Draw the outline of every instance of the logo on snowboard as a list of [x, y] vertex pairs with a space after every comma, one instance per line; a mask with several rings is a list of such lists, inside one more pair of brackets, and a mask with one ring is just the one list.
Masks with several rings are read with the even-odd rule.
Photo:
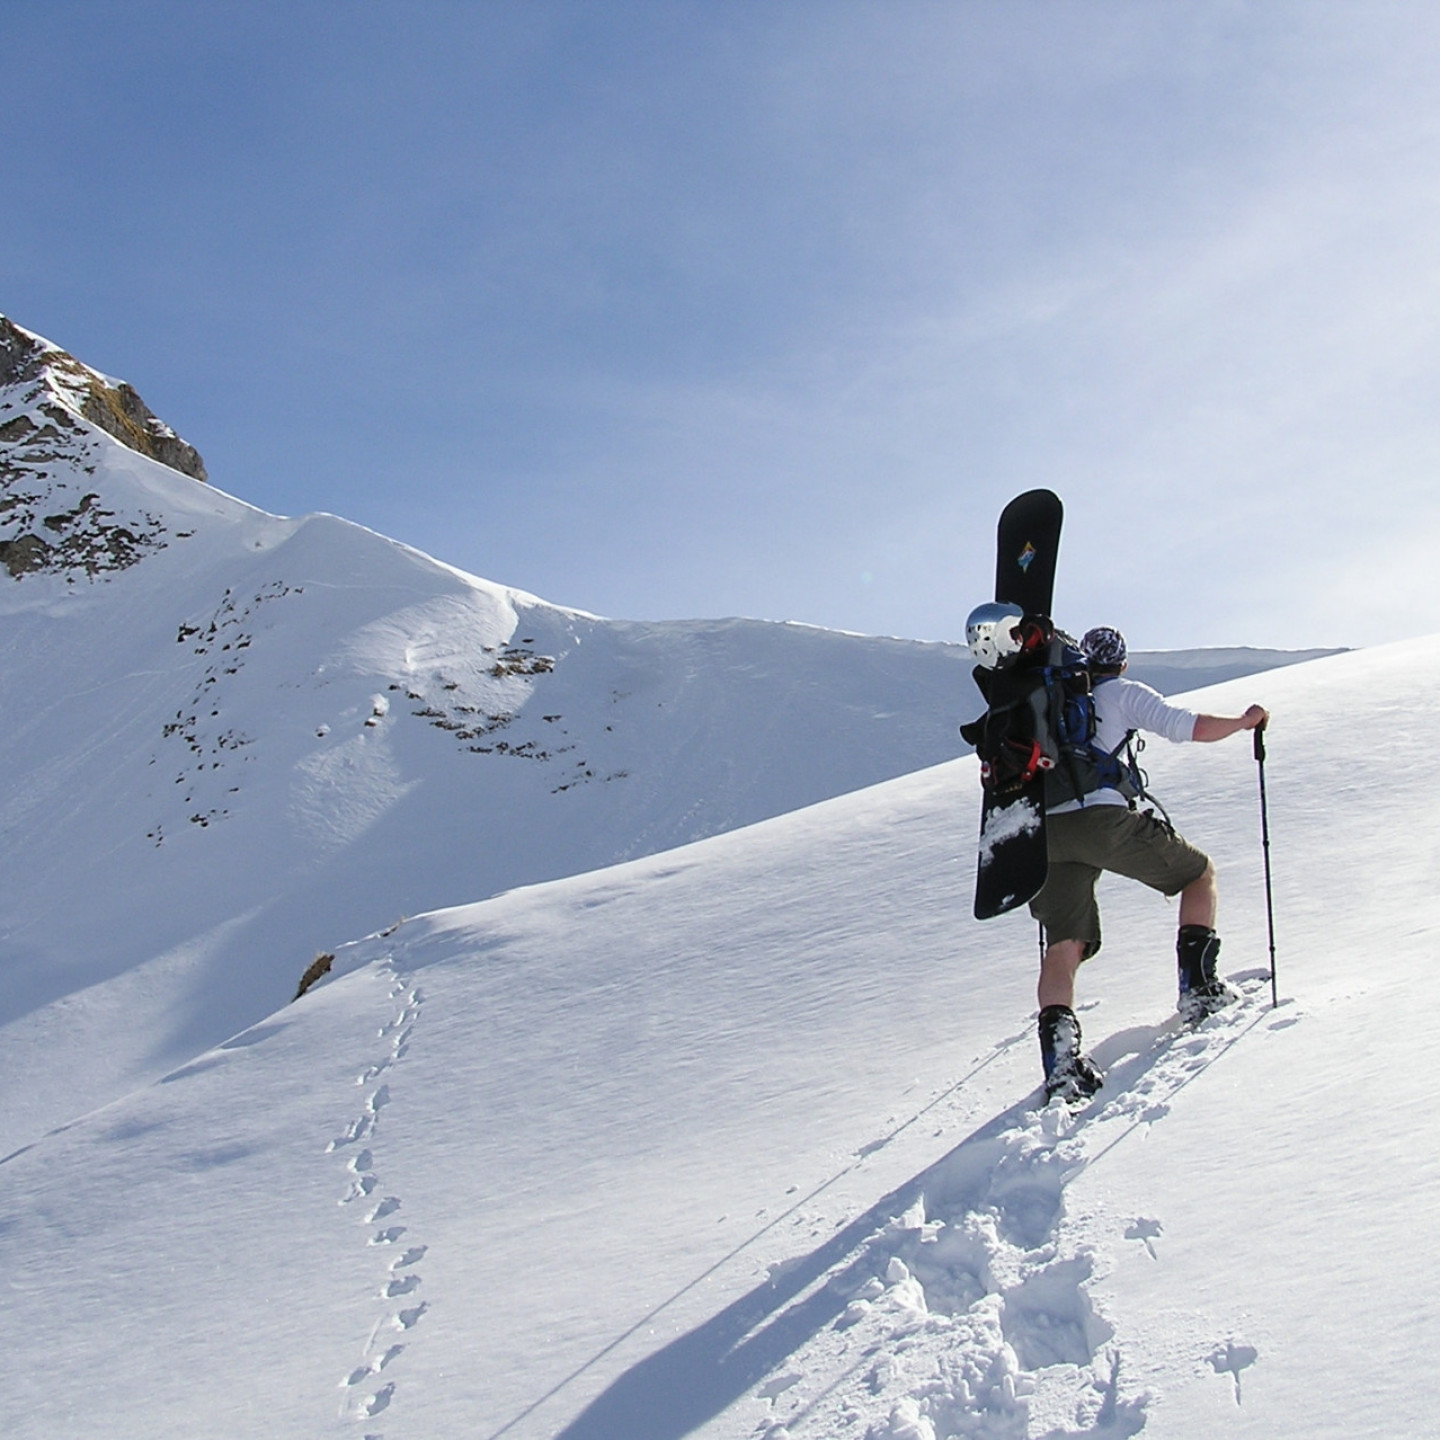
[[1026, 572], [1038, 553], [1033, 544], [1027, 541], [1018, 558], [1018, 563], [1022, 572]]

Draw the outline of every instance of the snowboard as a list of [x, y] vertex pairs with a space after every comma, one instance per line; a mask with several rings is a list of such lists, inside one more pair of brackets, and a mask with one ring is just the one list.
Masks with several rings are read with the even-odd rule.
[[[1044, 795], [1046, 774], [1042, 770], [1024, 785], [1006, 793], [986, 788], [983, 795], [974, 907], [975, 918], [982, 920], [1004, 914], [1031, 900], [1043, 886], [1048, 869]], [[1062, 501], [1050, 490], [1038, 489], [1021, 494], [1004, 506], [997, 528], [997, 559], [994, 600], [1017, 604], [1027, 616], [1050, 616], [1063, 512]], [[1013, 669], [1001, 668], [992, 672], [976, 669], [976, 680], [988, 705], [1003, 704], [1017, 686], [1030, 684]]]
[[1017, 604], [1026, 614], [1050, 617], [1064, 507], [1058, 496], [1045, 488], [1025, 492], [1009, 502], [1002, 511], [997, 528], [997, 556], [994, 600]]

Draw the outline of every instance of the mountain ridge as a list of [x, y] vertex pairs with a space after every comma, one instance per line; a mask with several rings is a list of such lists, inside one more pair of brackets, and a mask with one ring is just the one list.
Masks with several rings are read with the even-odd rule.
[[[0, 575], [5, 665], [0, 731], [11, 786], [0, 800], [0, 1097], [0, 1153], [171, 1069], [284, 1004], [313, 955], [412, 915], [656, 853], [944, 762], [962, 751], [954, 726], [974, 705], [964, 647], [844, 634], [810, 626], [740, 619], [651, 623], [607, 620], [475, 577], [337, 516], [275, 517], [125, 445], [45, 387], [75, 376], [62, 350], [15, 328], [28, 357], [0, 393], [0, 417], [32, 417], [36, 427], [0, 444], [0, 485], [12, 576]], [[35, 441], [54, 410], [67, 416], [63, 446]], [[36, 565], [23, 560], [27, 535], [46, 547]], [[973, 817], [956, 816], [957, 843], [966, 844]], [[60, 1056], [67, 1083], [49, 1081]]]
[[[610, 622], [465, 573], [339, 517], [277, 518], [123, 445], [69, 407], [64, 450], [33, 444], [41, 425], [0, 444], [9, 552], [36, 531], [51, 535], [38, 562], [0, 576], [6, 664], [0, 723], [11, 785], [0, 806], [8, 846], [0, 870], [0, 1095], [26, 1097], [0, 1120], [0, 1151], [171, 1068], [285, 1002], [312, 954], [409, 914], [645, 854], [949, 758], [958, 651], [756, 621]], [[0, 416], [45, 418], [56, 403], [33, 369], [63, 352], [36, 342], [31, 367], [0, 392]], [[45, 1082], [59, 1053], [69, 1056], [67, 1087]]]

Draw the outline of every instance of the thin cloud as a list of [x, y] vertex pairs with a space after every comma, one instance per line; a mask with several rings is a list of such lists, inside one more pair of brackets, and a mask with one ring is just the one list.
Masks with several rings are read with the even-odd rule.
[[[7, 310], [103, 368], [124, 375], [203, 450], [220, 484], [276, 511], [336, 510], [484, 574], [597, 612], [640, 617], [743, 613], [934, 638], [954, 636], [988, 578], [994, 513], [1020, 487], [1054, 485], [1071, 509], [1059, 598], [1076, 624], [1104, 612], [1146, 645], [1363, 643], [1354, 596], [1388, 593], [1413, 631], [1440, 629], [1440, 603], [1418, 568], [1391, 565], [1397, 523], [1420, 556], [1440, 535], [1436, 353], [1440, 274], [1432, 259], [1440, 108], [1432, 93], [1440, 18], [1420, 4], [1064, 3], [529, 6], [351, 6], [337, 31], [331, 7], [135, 6], [112, 18], [62, 1], [8, 20], [11, 42], [54, 117], [15, 152], [9, 241], [0, 261]], [[89, 163], [102, 129], [107, 164]]]

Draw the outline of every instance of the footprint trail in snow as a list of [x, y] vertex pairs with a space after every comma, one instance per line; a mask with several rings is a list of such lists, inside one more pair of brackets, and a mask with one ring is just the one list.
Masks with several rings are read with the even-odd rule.
[[[348, 1152], [346, 1189], [338, 1203], [359, 1208], [368, 1250], [381, 1250], [384, 1256], [376, 1293], [377, 1311], [362, 1349], [360, 1363], [341, 1378], [341, 1415], [363, 1423], [383, 1414], [396, 1400], [399, 1383], [392, 1370], [404, 1353], [407, 1341], [395, 1339], [396, 1332], [408, 1338], [428, 1308], [419, 1295], [423, 1281], [419, 1267], [427, 1252], [426, 1245], [411, 1243], [408, 1226], [397, 1219], [403, 1210], [401, 1196], [384, 1193], [373, 1146], [392, 1093], [386, 1077], [406, 1054], [424, 1001], [420, 989], [396, 979], [388, 998], [399, 1007], [394, 1016], [377, 1031], [377, 1040], [388, 1044], [383, 1057], [366, 1065], [355, 1082], [367, 1092], [358, 1114], [325, 1148], [326, 1153]], [[383, 1435], [368, 1430], [363, 1440], [383, 1440]]]

